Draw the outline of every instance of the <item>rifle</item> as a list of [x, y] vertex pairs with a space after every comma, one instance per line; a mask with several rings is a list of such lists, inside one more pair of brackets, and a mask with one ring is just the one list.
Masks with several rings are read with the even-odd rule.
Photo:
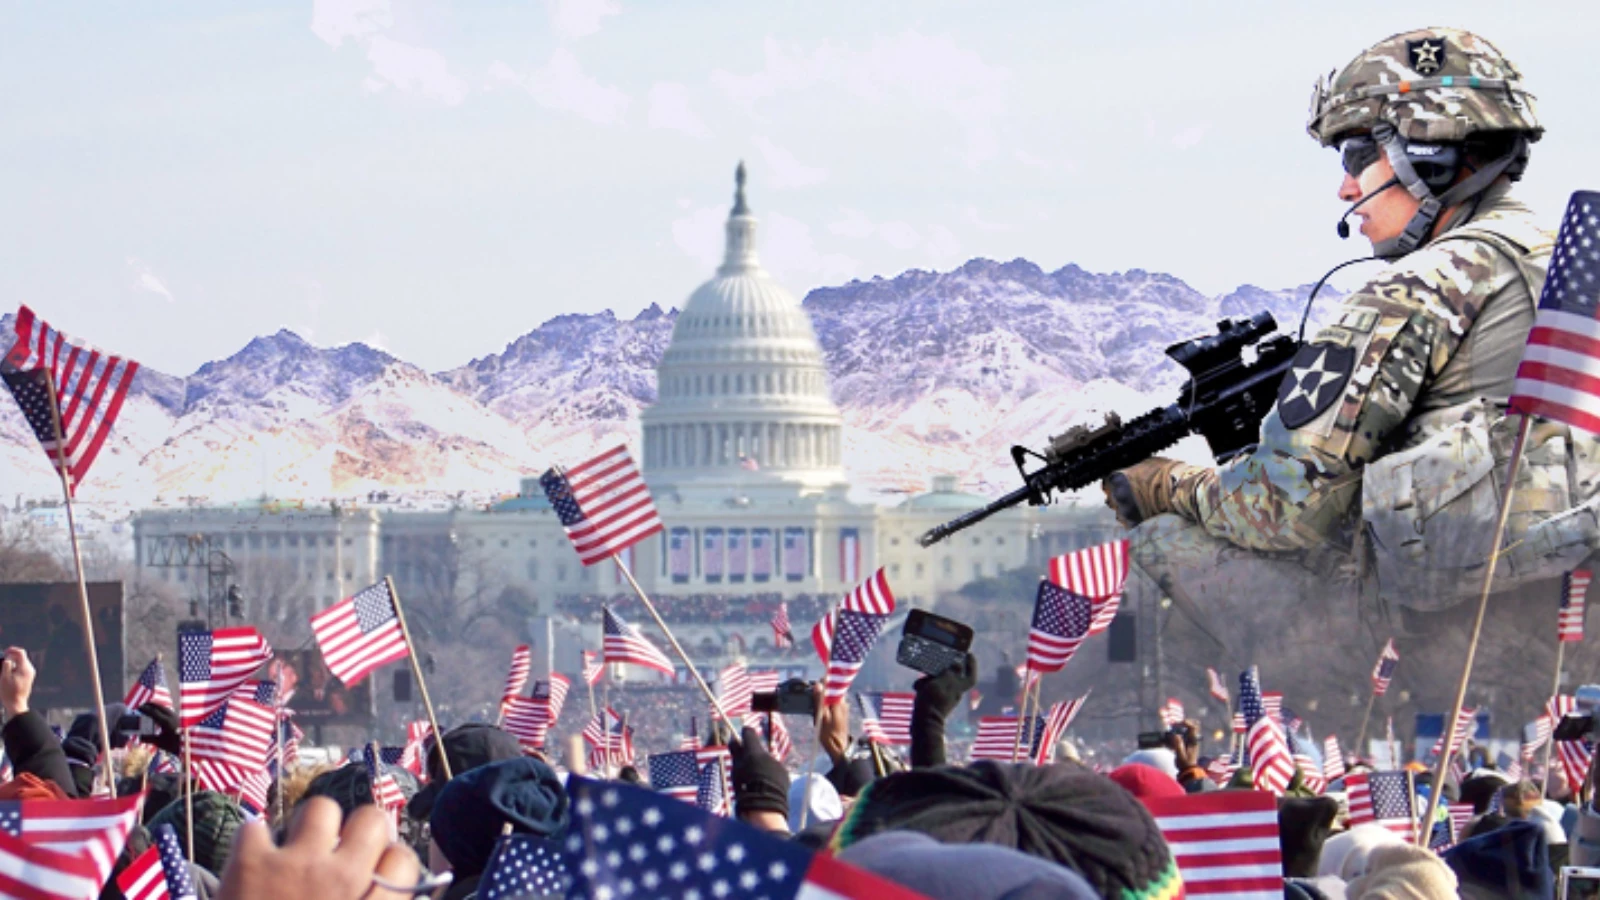
[[[1051, 438], [1044, 454], [1016, 445], [1010, 451], [1025, 486], [930, 530], [918, 539], [924, 548], [1016, 504], [1045, 505], [1052, 493], [1080, 489], [1156, 454], [1191, 434], [1202, 434], [1219, 464], [1254, 448], [1259, 439], [1260, 422], [1274, 405], [1280, 385], [1301, 345], [1290, 335], [1276, 333], [1277, 324], [1270, 312], [1262, 311], [1249, 318], [1228, 318], [1218, 322], [1218, 333], [1173, 344], [1164, 352], [1192, 374], [1173, 405], [1151, 411], [1125, 423], [1112, 413], [1100, 427], [1077, 426]], [[1025, 464], [1029, 456], [1045, 464], [1029, 473]], [[1243, 350], [1254, 346], [1254, 359], [1246, 361]]]

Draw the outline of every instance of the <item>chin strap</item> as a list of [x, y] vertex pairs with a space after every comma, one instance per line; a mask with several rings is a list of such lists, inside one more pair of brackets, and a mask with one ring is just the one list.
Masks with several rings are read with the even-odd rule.
[[1381, 146], [1396, 178], [1420, 203], [1419, 209], [1398, 236], [1374, 243], [1374, 252], [1377, 257], [1388, 260], [1406, 256], [1427, 242], [1442, 212], [1481, 193], [1512, 166], [1527, 150], [1527, 137], [1519, 135], [1510, 150], [1452, 187], [1441, 195], [1436, 195], [1416, 171], [1405, 151], [1405, 142], [1389, 123], [1381, 123], [1373, 129], [1373, 137]]

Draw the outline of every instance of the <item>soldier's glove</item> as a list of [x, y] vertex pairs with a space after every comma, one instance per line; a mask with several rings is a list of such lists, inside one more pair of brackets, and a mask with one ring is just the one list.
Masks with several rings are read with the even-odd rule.
[[1176, 511], [1173, 501], [1175, 484], [1179, 476], [1192, 467], [1177, 461], [1161, 457], [1152, 457], [1131, 467], [1112, 474], [1101, 482], [1107, 506], [1115, 513], [1120, 524], [1126, 527], [1132, 527], [1154, 516]]

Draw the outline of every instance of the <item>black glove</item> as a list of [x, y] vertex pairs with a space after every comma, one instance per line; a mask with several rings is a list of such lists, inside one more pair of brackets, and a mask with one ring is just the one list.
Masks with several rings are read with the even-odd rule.
[[937, 676], [924, 676], [913, 684], [915, 695], [911, 726], [911, 763], [914, 769], [945, 764], [945, 731], [946, 719], [959, 703], [965, 694], [976, 686], [978, 669], [975, 656], [969, 652], [962, 661]]
[[760, 736], [753, 728], [744, 727], [741, 738], [729, 742], [732, 767], [732, 777], [736, 813], [741, 815], [747, 812], [775, 812], [787, 819], [790, 776], [783, 764], [768, 753]]
[[178, 756], [182, 756], [182, 735], [179, 716], [173, 709], [152, 702], [139, 706], [138, 711], [153, 721], [157, 727], [157, 734], [144, 740], [163, 751]]

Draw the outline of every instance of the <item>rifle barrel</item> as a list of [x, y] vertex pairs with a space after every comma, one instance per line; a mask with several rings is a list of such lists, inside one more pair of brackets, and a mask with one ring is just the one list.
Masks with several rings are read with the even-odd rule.
[[956, 532], [978, 523], [1001, 511], [1028, 500], [1030, 496], [1030, 488], [1025, 486], [1003, 496], [978, 509], [970, 511], [954, 519], [934, 527], [926, 532], [918, 539], [921, 546], [927, 548]]

